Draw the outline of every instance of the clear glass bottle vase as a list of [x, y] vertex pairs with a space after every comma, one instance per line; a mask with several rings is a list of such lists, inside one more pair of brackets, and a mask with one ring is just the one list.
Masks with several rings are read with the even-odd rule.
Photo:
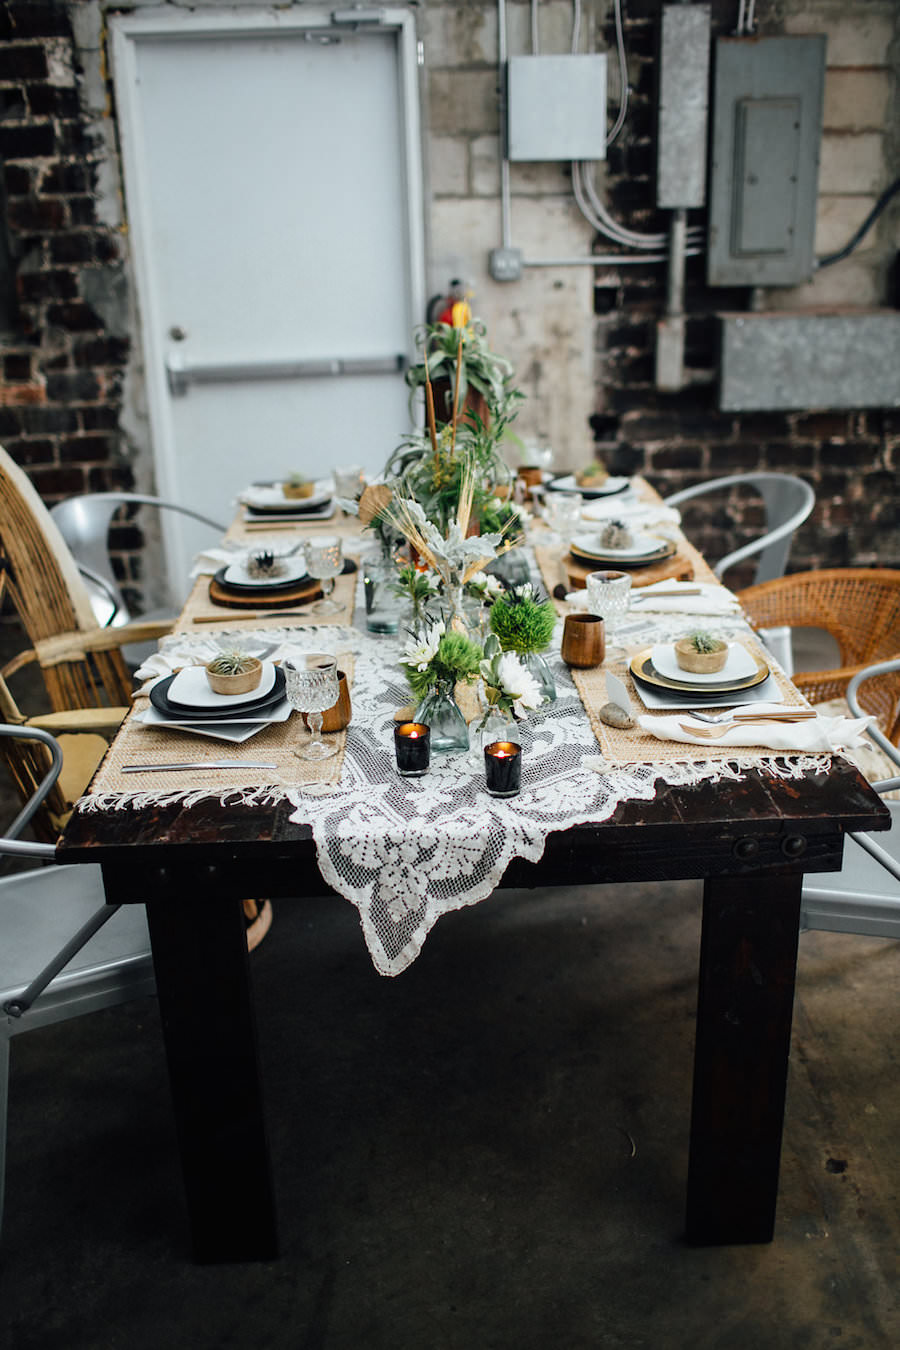
[[426, 694], [415, 713], [415, 721], [429, 725], [431, 732], [431, 753], [448, 753], [469, 750], [469, 734], [466, 722], [454, 696], [452, 684], [440, 682]]
[[382, 554], [376, 554], [365, 560], [363, 565], [364, 591], [366, 614], [366, 627], [369, 632], [388, 635], [397, 633], [403, 618], [405, 608], [403, 598], [392, 589], [397, 581], [397, 570], [392, 560]]
[[520, 659], [527, 670], [532, 674], [539, 686], [545, 702], [552, 702], [556, 700], [557, 694], [554, 677], [547, 662], [539, 652], [530, 652], [522, 655]]
[[500, 742], [521, 744], [521, 736], [518, 724], [512, 716], [493, 707], [488, 710], [479, 726], [480, 747], [483, 751], [487, 746]]

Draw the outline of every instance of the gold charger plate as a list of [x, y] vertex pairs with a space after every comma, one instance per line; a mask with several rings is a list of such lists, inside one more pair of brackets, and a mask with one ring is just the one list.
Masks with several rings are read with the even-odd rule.
[[603, 553], [591, 553], [577, 547], [573, 540], [570, 544], [570, 552], [575, 559], [581, 562], [624, 570], [643, 567], [660, 562], [674, 555], [676, 551], [676, 543], [659, 537], [659, 548], [645, 555], [625, 557], [614, 551]]
[[757, 687], [769, 676], [770, 670], [766, 662], [754, 652], [746, 648], [757, 666], [753, 673], [738, 680], [714, 683], [680, 682], [661, 675], [653, 667], [651, 659], [652, 647], [648, 647], [633, 657], [629, 666], [632, 675], [637, 681], [655, 689], [689, 695], [694, 698], [707, 693], [718, 699], [724, 694], [736, 693]]

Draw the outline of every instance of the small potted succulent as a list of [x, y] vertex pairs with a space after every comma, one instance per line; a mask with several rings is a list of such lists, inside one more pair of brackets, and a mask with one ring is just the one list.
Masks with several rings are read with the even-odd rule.
[[292, 473], [286, 477], [282, 484], [282, 494], [289, 499], [304, 499], [312, 496], [314, 489], [314, 481], [299, 473]]
[[213, 692], [228, 695], [244, 694], [253, 690], [260, 684], [262, 673], [262, 663], [258, 658], [236, 649], [220, 653], [205, 666], [208, 681]]
[[701, 629], [674, 643], [677, 664], [681, 669], [694, 673], [702, 674], [719, 672], [726, 663], [729, 648], [728, 643]]
[[603, 486], [609, 476], [608, 470], [605, 464], [596, 460], [582, 468], [575, 473], [576, 486], [591, 489], [596, 489]]

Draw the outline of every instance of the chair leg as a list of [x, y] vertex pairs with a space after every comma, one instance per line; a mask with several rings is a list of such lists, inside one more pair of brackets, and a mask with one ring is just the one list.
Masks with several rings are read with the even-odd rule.
[[0, 1234], [2, 1234], [5, 1192], [7, 1123], [10, 1051], [10, 1037], [6, 1025], [0, 1025]]

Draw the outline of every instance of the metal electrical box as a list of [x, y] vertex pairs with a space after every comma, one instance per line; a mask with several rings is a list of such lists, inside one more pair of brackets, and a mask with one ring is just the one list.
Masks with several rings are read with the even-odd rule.
[[508, 135], [507, 158], [511, 161], [560, 161], [605, 159], [607, 131], [606, 100], [607, 57], [604, 53], [591, 55], [519, 56], [509, 59], [507, 74], [507, 123]]
[[814, 240], [826, 46], [824, 35], [762, 38], [722, 38], [716, 44], [707, 280], [710, 285], [792, 286], [810, 280], [814, 267]]
[[662, 9], [659, 67], [660, 71], [657, 152], [657, 205], [664, 208], [690, 208], [704, 206], [706, 198], [708, 87], [710, 51], [710, 4], [668, 4]]

